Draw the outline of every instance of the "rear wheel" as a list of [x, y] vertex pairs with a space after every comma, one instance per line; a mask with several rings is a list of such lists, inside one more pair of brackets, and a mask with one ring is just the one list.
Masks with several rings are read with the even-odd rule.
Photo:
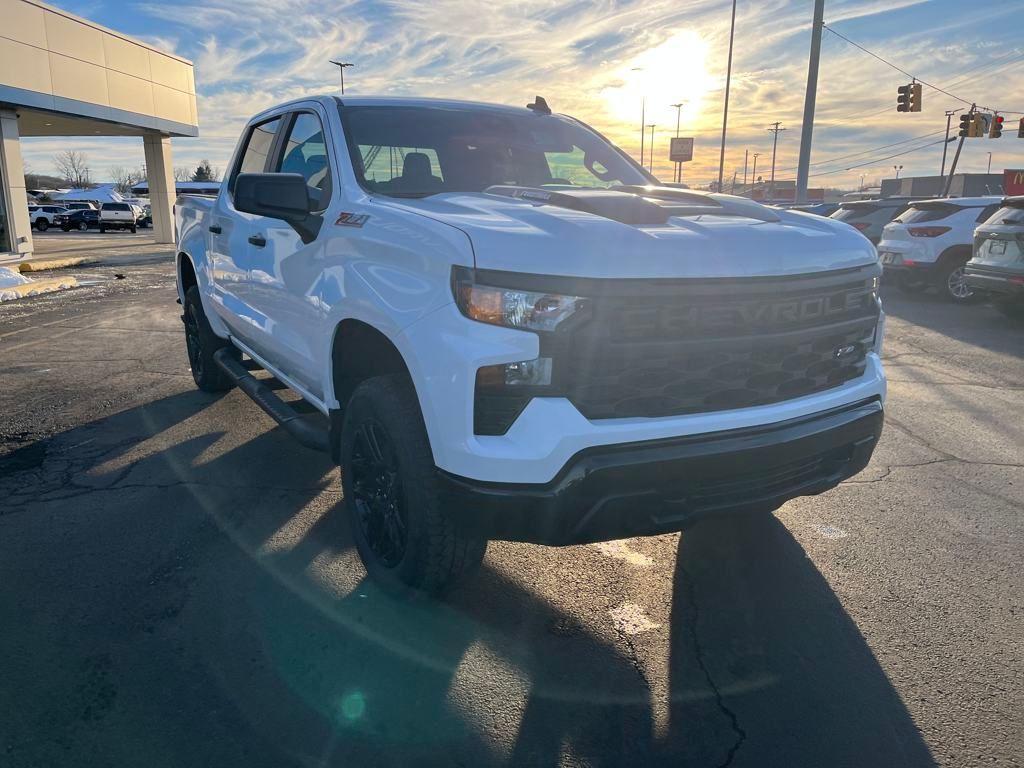
[[36, 221], [36, 227], [39, 232], [45, 232], [49, 227], [49, 223], [44, 217]]
[[216, 363], [213, 357], [217, 350], [232, 346], [213, 332], [203, 309], [198, 287], [193, 285], [187, 290], [184, 301], [182, 318], [185, 326], [186, 348], [193, 377], [198, 388], [207, 392], [221, 392], [231, 389], [235, 383]]
[[137, 228], [136, 225], [132, 225], [130, 229], [131, 233], [133, 233], [133, 234], [137, 232]]
[[88, 223], [84, 221], [80, 221], [77, 226], [77, 229], [82, 232], [86, 232], [88, 229]]
[[104, 225], [100, 225], [99, 229], [100, 233], [104, 233], [106, 232], [106, 228]]
[[436, 477], [436, 470], [416, 396], [409, 384], [394, 376], [372, 377], [358, 386], [347, 404], [340, 439], [343, 495], [356, 547], [369, 575], [388, 588], [437, 594], [445, 591], [477, 568], [484, 557], [487, 541], [462, 532], [444, 508]]
[[948, 258], [939, 270], [938, 286], [945, 298], [956, 303], [967, 303], [973, 300], [976, 295], [974, 291], [966, 282], [965, 270], [966, 264], [970, 257], [964, 256]]

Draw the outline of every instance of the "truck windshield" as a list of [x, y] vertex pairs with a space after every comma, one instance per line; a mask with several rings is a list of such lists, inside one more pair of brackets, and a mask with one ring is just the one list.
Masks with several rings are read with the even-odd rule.
[[626, 184], [649, 184], [653, 180], [620, 151], [590, 129], [569, 118], [553, 115], [511, 113], [502, 110], [421, 106], [341, 106], [341, 113], [357, 178], [362, 186], [371, 192], [398, 197], [422, 197], [443, 192], [479, 192], [493, 185], [549, 186], [554, 185], [597, 188]]

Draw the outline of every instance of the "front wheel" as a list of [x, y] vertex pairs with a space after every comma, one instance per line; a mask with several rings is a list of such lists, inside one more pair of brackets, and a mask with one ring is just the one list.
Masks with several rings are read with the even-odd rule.
[[103, 225], [102, 224], [99, 228], [100, 233], [106, 233], [106, 227]]
[[77, 227], [80, 232], [85, 232], [89, 229], [87, 222], [83, 221], [79, 223]]
[[438, 486], [434, 462], [416, 396], [410, 384], [392, 375], [370, 378], [358, 386], [346, 406], [340, 438], [340, 450], [343, 496], [357, 549], [368, 574], [386, 587], [436, 594], [444, 592], [476, 569], [484, 557], [487, 540], [462, 532], [445, 509]]
[[214, 361], [214, 353], [223, 348], [230, 346], [229, 342], [220, 338], [214, 333], [204, 312], [198, 287], [194, 285], [187, 290], [184, 301], [182, 318], [185, 326], [186, 348], [189, 362], [194, 380], [198, 388], [207, 392], [224, 392], [234, 387], [234, 380]]
[[39, 219], [36, 223], [36, 229], [40, 232], [45, 232], [49, 227], [49, 222], [45, 219]]

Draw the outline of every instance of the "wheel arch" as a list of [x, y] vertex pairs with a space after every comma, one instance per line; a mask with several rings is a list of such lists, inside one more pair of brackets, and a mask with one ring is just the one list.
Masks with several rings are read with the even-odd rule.
[[370, 323], [355, 317], [347, 317], [338, 322], [333, 331], [330, 358], [330, 374], [328, 398], [333, 398], [338, 404], [338, 408], [331, 410], [331, 455], [337, 461], [338, 442], [344, 409], [350, 397], [360, 383], [374, 376], [393, 375], [403, 380], [416, 392], [415, 382], [406, 359], [395, 340]]

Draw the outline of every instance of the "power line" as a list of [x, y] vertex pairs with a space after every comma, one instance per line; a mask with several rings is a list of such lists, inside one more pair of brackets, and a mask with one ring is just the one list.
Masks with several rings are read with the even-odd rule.
[[[870, 153], [885, 149], [938, 135], [944, 133], [944, 129], [932, 132], [891, 143], [848, 154], [824, 159], [810, 164], [813, 166], [819, 166]], [[780, 170], [786, 172], [791, 171], [796, 169], [796, 167], [789, 167]]]
[[[975, 102], [952, 93], [920, 78], [870, 50], [839, 33], [826, 24], [822, 27], [851, 45], [906, 76], [919, 83], [959, 101], [969, 105]], [[1024, 112], [996, 109], [989, 107], [978, 107], [984, 111], [997, 112], [1007, 114], [1024, 114]]]
[[903, 156], [933, 146], [944, 143], [945, 139], [940, 139], [916, 147], [886, 156], [872, 159], [867, 161], [842, 168], [826, 171], [822, 171], [811, 174], [814, 176], [829, 175], [844, 172], [871, 165], [897, 157]]

